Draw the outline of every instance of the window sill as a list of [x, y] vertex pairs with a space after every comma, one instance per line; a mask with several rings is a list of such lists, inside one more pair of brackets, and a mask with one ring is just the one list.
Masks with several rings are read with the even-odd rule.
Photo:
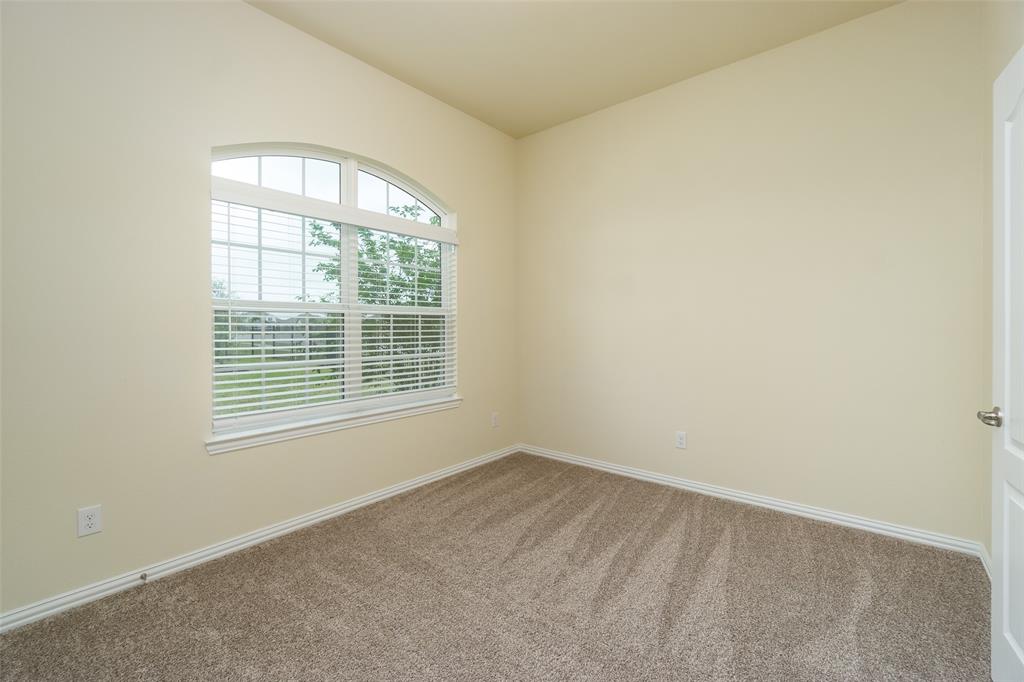
[[455, 395], [410, 403], [373, 407], [368, 409], [280, 424], [216, 433], [205, 442], [208, 454], [213, 455], [360, 426], [455, 408], [461, 404], [462, 398]]

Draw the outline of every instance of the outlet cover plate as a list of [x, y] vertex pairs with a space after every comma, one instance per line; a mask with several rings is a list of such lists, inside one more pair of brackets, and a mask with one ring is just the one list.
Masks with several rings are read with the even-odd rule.
[[100, 505], [89, 506], [77, 510], [77, 519], [78, 537], [94, 534], [102, 531], [102, 509]]

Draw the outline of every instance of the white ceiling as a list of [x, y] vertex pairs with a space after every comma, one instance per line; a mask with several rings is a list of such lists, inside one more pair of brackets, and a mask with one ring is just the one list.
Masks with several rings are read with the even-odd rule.
[[896, 3], [892, 1], [761, 0], [643, 1], [446, 1], [250, 0], [252, 5], [517, 138], [787, 43]]

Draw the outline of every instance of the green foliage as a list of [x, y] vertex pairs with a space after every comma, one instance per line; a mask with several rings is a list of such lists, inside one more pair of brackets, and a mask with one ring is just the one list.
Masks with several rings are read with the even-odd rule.
[[[309, 247], [316, 247], [324, 246], [330, 248], [335, 253], [340, 253], [340, 246], [341, 224], [334, 222], [325, 225], [317, 221], [309, 221]], [[318, 302], [325, 303], [334, 303], [339, 302], [340, 296], [339, 288], [340, 284], [340, 257], [335, 256], [327, 260], [322, 261], [313, 268], [313, 272], [322, 274], [324, 281], [335, 283], [335, 287], [330, 293], [321, 295]]]
[[[441, 303], [441, 258], [440, 245], [435, 242], [363, 228], [357, 228], [358, 248], [358, 302], [367, 304], [439, 307]], [[327, 224], [312, 220], [309, 225], [309, 247], [326, 247], [340, 253], [341, 224], [335, 222]], [[340, 256], [316, 264], [312, 271], [320, 274], [326, 282], [341, 284]], [[392, 208], [393, 212], [404, 218], [415, 219], [425, 210], [420, 204]], [[320, 297], [320, 302], [337, 302], [337, 289], [329, 294]], [[440, 219], [435, 215], [431, 215], [431, 224], [440, 224]]]
[[[390, 210], [401, 217], [411, 220], [418, 220], [420, 215], [427, 210], [422, 204], [418, 204], [400, 206], [396, 207], [391, 207]], [[429, 224], [440, 226], [441, 222], [439, 216], [430, 212]]]

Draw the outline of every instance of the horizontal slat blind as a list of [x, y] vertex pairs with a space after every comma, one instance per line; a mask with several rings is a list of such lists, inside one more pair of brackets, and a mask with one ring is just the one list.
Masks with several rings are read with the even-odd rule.
[[215, 422], [221, 425], [297, 409], [349, 404], [373, 399], [448, 389], [453, 393], [456, 381], [455, 245], [214, 199], [212, 205], [213, 339], [213, 410]]
[[227, 307], [215, 308], [214, 317], [214, 416], [243, 415], [274, 409], [284, 409], [338, 401], [344, 399], [344, 370], [342, 349], [344, 341], [344, 315], [339, 312], [311, 311], [271, 311]]

